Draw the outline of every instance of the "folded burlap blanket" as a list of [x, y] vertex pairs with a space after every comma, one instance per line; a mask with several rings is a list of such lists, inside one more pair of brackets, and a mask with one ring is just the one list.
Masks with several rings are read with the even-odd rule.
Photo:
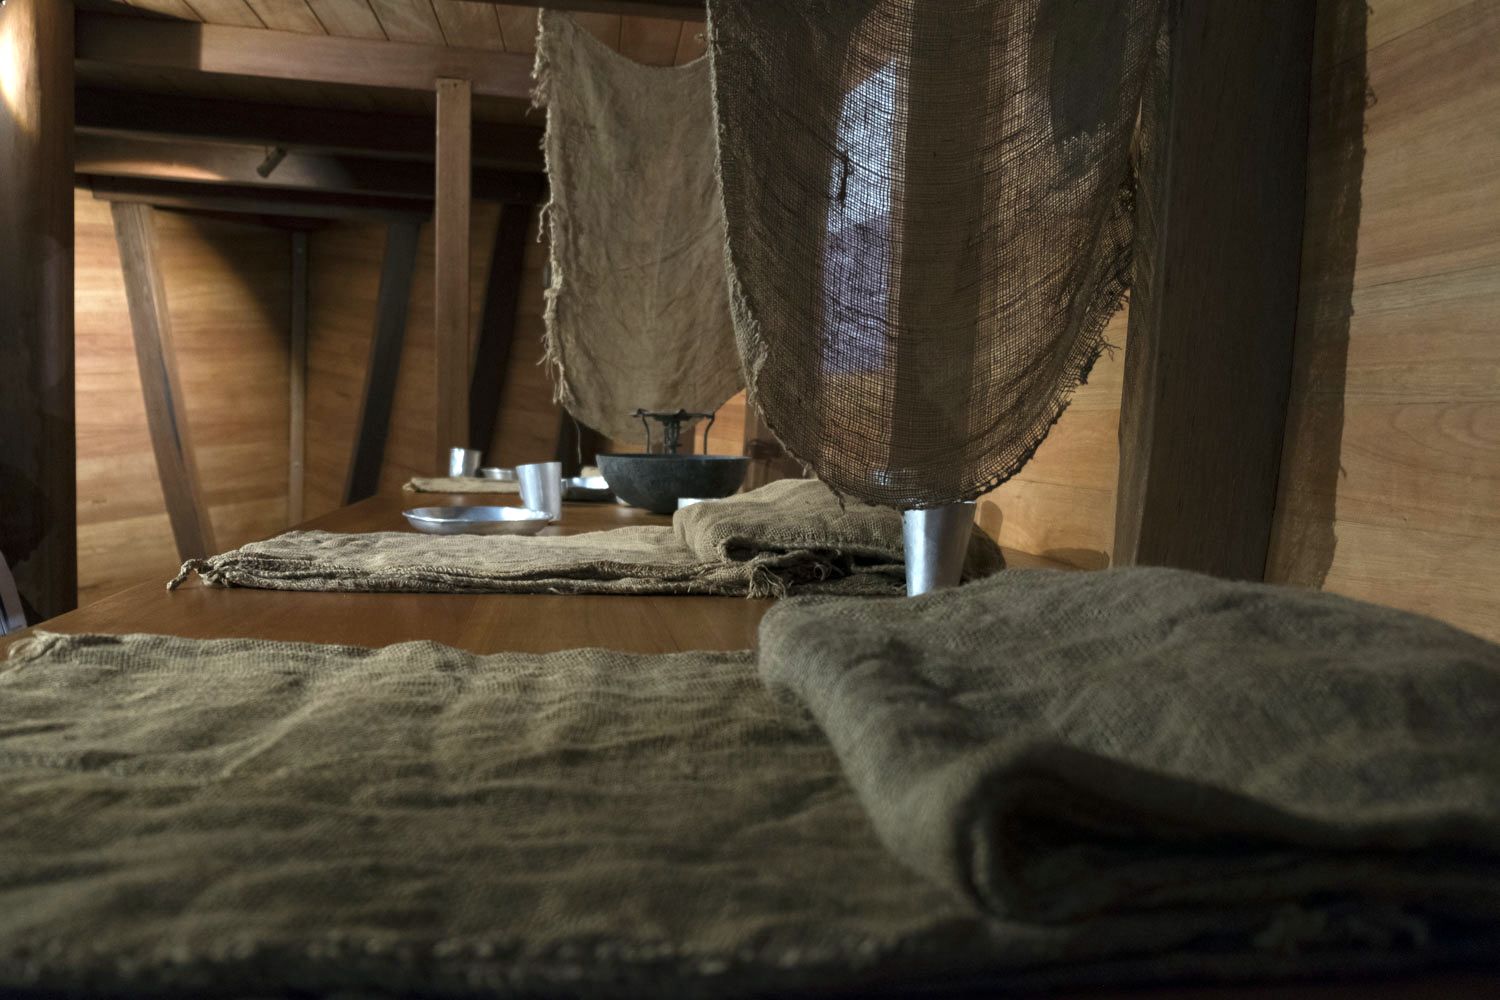
[[[881, 574], [904, 583], [905, 563], [902, 518], [898, 511], [839, 498], [818, 480], [785, 479], [724, 500], [699, 503], [676, 512], [672, 524], [679, 540], [703, 559], [755, 561], [803, 576], [842, 576], [857, 573]], [[963, 573], [965, 580], [986, 576], [1005, 567], [999, 546], [977, 528], [972, 532]]]
[[402, 487], [406, 492], [466, 494], [519, 494], [519, 483], [515, 481], [498, 480], [470, 477], [413, 477]]
[[964, 588], [903, 602], [797, 601], [776, 606], [762, 622], [760, 668], [768, 684], [793, 689], [819, 719], [884, 843], [915, 870], [1000, 917], [1039, 923], [1074, 921], [1101, 914], [1196, 913], [1206, 934], [1220, 921], [1296, 903], [1318, 910], [1301, 923], [1265, 931], [1272, 947], [1286, 934], [1320, 947], [1349, 927], [1330, 922], [1328, 912], [1348, 912], [1375, 922], [1406, 913], [1414, 936], [1442, 933], [1419, 914], [1425, 905], [1500, 917], [1500, 647], [1429, 619], [1321, 593], [1222, 581], [1174, 570], [1138, 569], [1085, 574], [1014, 570]]
[[[997, 920], [915, 873], [884, 849], [818, 725], [793, 701], [774, 698], [756, 677], [752, 653], [643, 656], [596, 650], [480, 656], [426, 642], [377, 650], [256, 641], [37, 634], [0, 663], [0, 992], [7, 996], [735, 997], [838, 992], [855, 997], [945, 984], [963, 996], [1000, 988], [1411, 967], [1483, 944], [1456, 932], [1414, 948], [1422, 924], [1403, 909], [1356, 919], [1332, 904], [1270, 915], [1263, 906], [1199, 913], [1164, 908], [1053, 925]], [[1429, 775], [1438, 784], [1463, 780], [1448, 763]], [[1454, 887], [1435, 882], [1435, 902]]]
[[[406, 533], [341, 534], [317, 531], [291, 532], [206, 559], [188, 561], [168, 587], [172, 590], [196, 571], [210, 585], [290, 590], [363, 592], [692, 594], [778, 598], [792, 591], [853, 596], [893, 596], [904, 592], [900, 514], [886, 509], [852, 506], [845, 512], [825, 486], [810, 481], [784, 481], [724, 500], [700, 503], [676, 513], [672, 527], [640, 526], [569, 536], [436, 536]], [[1002, 567], [999, 549], [978, 530], [970, 551], [970, 567], [975, 575]]]

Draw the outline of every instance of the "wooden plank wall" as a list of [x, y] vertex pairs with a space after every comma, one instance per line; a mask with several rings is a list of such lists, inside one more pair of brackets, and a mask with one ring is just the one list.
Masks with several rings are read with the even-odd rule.
[[1369, 4], [1321, 0], [1309, 178], [1308, 224], [1326, 235], [1307, 241], [1293, 390], [1268, 577], [1434, 614], [1491, 638], [1500, 638], [1500, 338], [1500, 127], [1500, 0], [1374, 0]]
[[1078, 388], [1068, 409], [1031, 460], [1015, 478], [981, 499], [978, 514], [979, 524], [1004, 546], [1042, 555], [1059, 562], [1088, 569], [1108, 567], [1114, 539], [1115, 497], [1119, 456], [1118, 433], [1128, 312], [1122, 309], [1107, 326], [1106, 340], [1111, 346], [1095, 365], [1087, 384]]
[[[287, 333], [289, 326], [290, 238], [284, 231], [162, 212], [157, 214], [160, 249], [187, 412], [197, 446], [197, 460], [217, 542], [225, 548], [276, 532], [286, 525], [288, 410]], [[81, 191], [75, 195], [77, 257], [75, 306], [77, 379], [79, 570], [81, 604], [145, 579], [167, 580], [176, 569], [176, 551], [158, 479], [134, 355], [123, 278], [108, 205]]]
[[[1500, 129], [1500, 0], [1362, 0], [1319, 0], [1318, 59], [1314, 76], [1307, 225], [1291, 403], [1267, 577], [1435, 615], [1490, 638], [1500, 638], [1500, 395]], [[983, 502], [980, 521], [1005, 544], [1090, 568], [1106, 565], [1112, 544], [1121, 355], [1102, 360], [1030, 466]], [[1110, 342], [1124, 346], [1123, 313], [1111, 325]]]

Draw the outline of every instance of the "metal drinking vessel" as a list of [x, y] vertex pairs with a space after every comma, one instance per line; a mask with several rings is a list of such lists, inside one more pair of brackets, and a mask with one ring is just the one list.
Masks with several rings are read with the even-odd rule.
[[976, 503], [972, 501], [927, 509], [903, 511], [903, 527], [908, 597], [959, 585], [976, 512]]
[[562, 467], [559, 461], [519, 465], [516, 470], [523, 505], [530, 509], [545, 512], [555, 521], [562, 517]]
[[477, 475], [481, 459], [481, 452], [474, 449], [454, 447], [449, 450], [448, 476], [459, 478], [471, 478]]

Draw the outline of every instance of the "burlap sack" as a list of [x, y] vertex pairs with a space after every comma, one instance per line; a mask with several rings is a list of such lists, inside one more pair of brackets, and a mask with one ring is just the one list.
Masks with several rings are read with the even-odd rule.
[[714, 412], [743, 386], [730, 321], [723, 253], [723, 215], [716, 178], [708, 60], [671, 68], [642, 66], [612, 51], [564, 15], [543, 10], [536, 60], [536, 102], [548, 109], [545, 144], [551, 199], [543, 214], [551, 252], [551, 283], [546, 293], [546, 349], [556, 382], [558, 400], [583, 423], [613, 439], [639, 440], [643, 428], [632, 415], [636, 410]]

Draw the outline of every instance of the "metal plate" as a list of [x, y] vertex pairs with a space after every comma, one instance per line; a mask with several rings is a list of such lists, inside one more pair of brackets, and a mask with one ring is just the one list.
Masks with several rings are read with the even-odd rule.
[[514, 468], [492, 467], [482, 467], [478, 471], [480, 477], [485, 479], [501, 481], [517, 481], [518, 475]]
[[563, 499], [569, 501], [592, 501], [607, 502], [614, 499], [614, 495], [603, 476], [580, 476], [563, 479]]
[[433, 534], [495, 534], [534, 535], [551, 522], [547, 513], [519, 507], [493, 506], [419, 507], [403, 511], [403, 515], [415, 530]]

